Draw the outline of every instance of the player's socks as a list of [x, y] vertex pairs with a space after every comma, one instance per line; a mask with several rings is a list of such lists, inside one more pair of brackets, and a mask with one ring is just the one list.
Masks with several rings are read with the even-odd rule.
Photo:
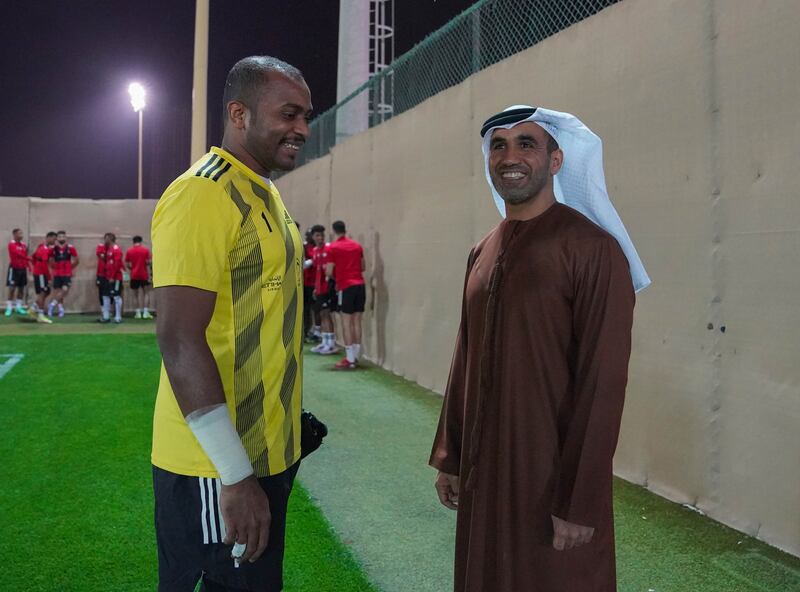
[[55, 307], [56, 303], [55, 301], [51, 301], [48, 306], [47, 315], [51, 317], [53, 316], [53, 314]]
[[110, 306], [111, 304], [109, 296], [102, 296], [103, 303], [102, 310], [102, 319], [107, 322], [110, 318]]
[[321, 332], [321, 328], [319, 325], [315, 325], [312, 329], [312, 335], [316, 337], [321, 337], [319, 336], [324, 335]]
[[347, 345], [345, 349], [346, 349], [346, 358], [349, 363], [353, 364], [356, 360], [355, 356], [354, 347], [353, 345]]
[[122, 306], [123, 302], [121, 296], [114, 296], [115, 312], [115, 321], [121, 321], [122, 310]]
[[58, 314], [59, 318], [62, 318], [63, 317], [65, 313], [64, 308], [62, 303], [59, 303], [58, 306]]
[[356, 362], [361, 356], [361, 344], [353, 344], [354, 351], [354, 355]]

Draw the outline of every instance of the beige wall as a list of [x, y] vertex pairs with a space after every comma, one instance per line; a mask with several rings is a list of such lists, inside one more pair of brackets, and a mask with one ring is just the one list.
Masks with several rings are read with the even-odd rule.
[[370, 286], [364, 343], [367, 355], [392, 371], [440, 392], [445, 384], [460, 308], [460, 294], [468, 248], [499, 221], [483, 177], [478, 134], [481, 121], [511, 103], [532, 103], [576, 113], [604, 139], [608, 188], [655, 282], [638, 299], [628, 398], [616, 463], [618, 474], [679, 502], [694, 504], [713, 517], [796, 554], [800, 554], [800, 276], [796, 260], [800, 253], [800, 171], [794, 162], [800, 151], [800, 68], [799, 3], [794, 0], [658, 0], [626, 0], [528, 50], [490, 68], [384, 124], [337, 146], [332, 153], [280, 179], [278, 184], [294, 216], [305, 225], [342, 218], [366, 250]]
[[[83, 312], [98, 311], [99, 305], [95, 284], [96, 266], [95, 248], [106, 232], [116, 233], [118, 244], [125, 249], [132, 245], [131, 238], [139, 233], [149, 246], [150, 221], [156, 200], [99, 200], [20, 198], [0, 197], [0, 232], [6, 232], [4, 246], [11, 238], [11, 230], [15, 227], [22, 228], [31, 253], [49, 231], [65, 230], [71, 243], [76, 247], [81, 261], [76, 271], [71, 291], [65, 300], [65, 307], [68, 312]], [[8, 267], [8, 253], [4, 247], [0, 260], [3, 270]], [[28, 284], [28, 299], [33, 299], [33, 286]]]

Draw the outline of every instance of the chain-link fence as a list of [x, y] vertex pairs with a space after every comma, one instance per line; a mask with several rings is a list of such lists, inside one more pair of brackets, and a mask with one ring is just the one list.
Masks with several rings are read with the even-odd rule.
[[345, 99], [315, 119], [311, 125], [312, 134], [299, 157], [300, 164], [327, 154], [334, 145], [352, 135], [363, 131], [416, 106], [428, 98], [463, 81], [476, 72], [521, 51], [598, 12], [621, 0], [480, 0], [446, 25], [432, 34], [370, 79]]

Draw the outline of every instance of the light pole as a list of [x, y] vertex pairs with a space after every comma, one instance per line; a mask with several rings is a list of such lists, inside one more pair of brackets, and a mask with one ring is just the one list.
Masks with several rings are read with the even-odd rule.
[[138, 126], [138, 199], [142, 200], [142, 153], [143, 131], [143, 113], [145, 105], [145, 88], [140, 84], [136, 82], [130, 84], [128, 89], [131, 99], [131, 104], [135, 112], [138, 112], [139, 117]]

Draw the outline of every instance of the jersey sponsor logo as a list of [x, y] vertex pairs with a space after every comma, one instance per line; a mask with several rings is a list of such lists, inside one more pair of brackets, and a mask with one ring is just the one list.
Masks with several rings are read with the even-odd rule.
[[282, 287], [283, 283], [283, 275], [276, 275], [268, 278], [266, 282], [262, 284], [262, 289], [265, 289], [271, 292], [279, 291]]

